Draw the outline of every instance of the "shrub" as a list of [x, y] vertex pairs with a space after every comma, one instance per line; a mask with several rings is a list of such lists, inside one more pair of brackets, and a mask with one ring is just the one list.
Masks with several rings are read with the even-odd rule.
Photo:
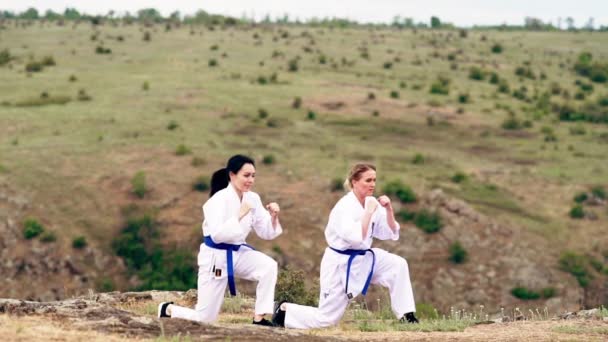
[[516, 68], [515, 73], [516, 75], [534, 80], [536, 79], [536, 77], [532, 70], [528, 67], [522, 66], [520, 66]]
[[192, 158], [191, 165], [195, 167], [201, 166], [206, 164], [206, 160], [203, 158], [195, 156], [195, 157]]
[[467, 93], [461, 93], [463, 94], [459, 94], [458, 99], [459, 102], [462, 103], [469, 103], [470, 101], [470, 95]]
[[137, 197], [142, 198], [143, 198], [148, 191], [146, 184], [146, 179], [144, 171], [140, 171], [135, 174], [131, 180], [132, 190], [132, 191]]
[[440, 217], [437, 213], [433, 212], [423, 209], [416, 214], [414, 220], [414, 224], [425, 232], [430, 234], [438, 232], [442, 227], [442, 222]]
[[334, 178], [333, 178], [330, 183], [330, 188], [331, 192], [336, 192], [345, 190], [344, 189], [344, 180], [338, 177]]
[[579, 203], [579, 204], [585, 202], [588, 198], [588, 196], [586, 192], [582, 192], [578, 194], [573, 198], [574, 202]]
[[383, 68], [386, 69], [391, 69], [392, 67], [392, 62], [388, 61], [390, 62], [386, 62], [383, 64]]
[[461, 172], [456, 172], [451, 178], [451, 180], [455, 183], [460, 183], [467, 180], [468, 176], [465, 173]]
[[257, 83], [263, 85], [267, 84], [268, 83], [266, 77], [264, 76], [259, 76], [257, 79]]
[[408, 186], [404, 184], [399, 180], [394, 180], [389, 182], [385, 185], [383, 189], [385, 194], [389, 196], [395, 196], [403, 203], [411, 203], [416, 202], [417, 199], [415, 194], [412, 189]]
[[380, 113], [378, 110], [374, 110], [372, 113], [372, 116], [377, 117], [381, 114]]
[[570, 217], [575, 219], [579, 219], [584, 218], [585, 214], [583, 207], [581, 205], [577, 204], [572, 207], [569, 213]]
[[498, 91], [501, 93], [507, 93], [507, 95], [510, 91], [510, 88], [508, 82], [505, 80], [500, 80], [500, 82], [498, 84]]
[[82, 249], [87, 246], [87, 242], [85, 237], [83, 236], [79, 236], [75, 238], [74, 238], [72, 242], [72, 247], [76, 249]]
[[262, 108], [261, 108], [259, 109], [258, 110], [258, 115], [260, 119], [264, 119], [268, 117], [268, 111], [266, 109]]
[[213, 58], [211, 59], [209, 59], [208, 64], [209, 67], [216, 67], [218, 64], [217, 60]]
[[170, 130], [174, 130], [178, 128], [179, 126], [179, 125], [175, 120], [171, 120], [167, 125], [167, 129]]
[[37, 61], [29, 61], [25, 66], [25, 70], [28, 72], [39, 72], [43, 70], [43, 64]]
[[439, 76], [436, 81], [431, 84], [430, 91], [431, 94], [434, 94], [447, 95], [449, 92], [450, 79], [443, 77]]
[[55, 233], [51, 231], [44, 231], [40, 236], [40, 241], [46, 243], [55, 242], [57, 238]]
[[400, 96], [398, 91], [394, 90], [393, 89], [390, 93], [390, 97], [394, 99], [398, 99]]
[[505, 119], [501, 125], [502, 128], [506, 130], [518, 130], [522, 128], [522, 123], [518, 118], [513, 115], [509, 115], [509, 117]]
[[262, 160], [263, 164], [268, 165], [274, 164], [276, 161], [276, 159], [274, 155], [270, 154], [268, 155], [264, 155]]
[[485, 72], [481, 69], [478, 67], [474, 67], [471, 67], [469, 71], [469, 78], [475, 80], [480, 80], [480, 81], [485, 79]]
[[92, 100], [92, 98], [91, 96], [87, 94], [85, 89], [79, 89], [78, 95], [77, 96], [77, 100], [80, 101], [84, 101], [84, 102]]
[[416, 213], [408, 210], [406, 209], [400, 209], [396, 214], [397, 218], [404, 222], [409, 222], [414, 220]]
[[[374, 100], [376, 97], [375, 98], [375, 93], [371, 92], [369, 92], [367, 97], [369, 101], [370, 100]], [[608, 100], [608, 95], [607, 98]]]
[[298, 59], [296, 58], [292, 59], [291, 58], [288, 62], [288, 71], [291, 72], [297, 72], [299, 68], [298, 61]]
[[450, 255], [449, 260], [452, 262], [456, 264], [460, 264], [466, 262], [468, 257], [468, 253], [460, 243], [459, 241], [456, 241], [449, 246], [449, 253]]
[[110, 278], [106, 277], [104, 277], [96, 281], [96, 290], [99, 292], [111, 292], [115, 290], [115, 286], [113, 282]]
[[501, 44], [499, 43], [497, 43], [493, 45], [491, 49], [492, 52], [498, 54], [502, 52], [503, 50], [503, 48]]
[[292, 107], [295, 109], [297, 109], [301, 107], [302, 101], [301, 97], [295, 97], [292, 103]]
[[203, 192], [208, 190], [210, 186], [210, 182], [209, 177], [202, 175], [198, 177], [194, 180], [193, 187], [192, 185], [193, 190]]
[[271, 128], [280, 126], [278, 120], [274, 118], [269, 118], [266, 123], [267, 127], [271, 127]]
[[546, 299], [554, 297], [556, 295], [556, 291], [555, 288], [551, 287], [549, 287], [541, 289], [541, 296]]
[[435, 320], [439, 319], [439, 315], [437, 309], [432, 306], [431, 304], [423, 303], [416, 303], [416, 316], [421, 319], [426, 320]]
[[284, 301], [305, 305], [318, 306], [318, 292], [313, 289], [307, 290], [305, 286], [305, 280], [307, 276], [303, 271], [291, 269], [289, 266], [280, 270], [279, 273], [276, 286], [275, 295], [277, 302]]
[[185, 145], [183, 144], [181, 144], [176, 147], [175, 154], [178, 156], [182, 156], [187, 155], [192, 153], [191, 149]]
[[149, 31], [145, 31], [147, 32], [144, 32], [143, 39], [142, 37], [143, 41], [150, 41], [151, 39], [151, 35]]
[[314, 111], [310, 110], [309, 110], [307, 114], [307, 118], [310, 120], [315, 120], [316, 118], [316, 113]]
[[606, 199], [606, 193], [603, 187], [601, 186], [596, 186], [591, 189], [592, 194], [597, 198], [602, 199], [602, 200]]
[[46, 56], [39, 62], [44, 66], [55, 66], [56, 64], [55, 60], [54, 60], [53, 56]]
[[418, 153], [417, 154], [416, 153], [412, 159], [412, 163], [415, 164], [423, 164], [425, 162], [425, 158], [422, 154]]
[[43, 232], [44, 232], [44, 228], [37, 220], [30, 218], [29, 218], [24, 221], [23, 228], [23, 234], [25, 239], [31, 239], [39, 235]]
[[584, 126], [580, 125], [579, 125], [568, 128], [571, 135], [584, 135], [586, 134], [586, 130]]
[[571, 251], [566, 251], [561, 254], [559, 260], [559, 266], [561, 270], [569, 273], [575, 276], [580, 286], [584, 288], [588, 286], [590, 282], [591, 277], [586, 266], [586, 258], [583, 256]]
[[515, 297], [519, 299], [526, 300], [533, 300], [538, 299], [542, 296], [538, 292], [522, 287], [516, 287], [511, 290], [511, 294]]
[[0, 50], [0, 66], [2, 66], [8, 63], [12, 58], [8, 49], [4, 48], [6, 49]]
[[95, 52], [98, 54], [111, 54], [112, 52], [112, 50], [103, 46], [100, 45], [96, 47]]

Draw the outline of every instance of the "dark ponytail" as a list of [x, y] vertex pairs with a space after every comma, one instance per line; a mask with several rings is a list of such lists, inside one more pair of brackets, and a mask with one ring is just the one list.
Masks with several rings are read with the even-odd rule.
[[253, 159], [243, 155], [233, 155], [228, 161], [226, 167], [218, 170], [213, 173], [211, 180], [210, 193], [210, 198], [217, 192], [227, 187], [229, 183], [229, 173], [231, 172], [235, 174], [246, 164], [251, 164], [255, 166]]

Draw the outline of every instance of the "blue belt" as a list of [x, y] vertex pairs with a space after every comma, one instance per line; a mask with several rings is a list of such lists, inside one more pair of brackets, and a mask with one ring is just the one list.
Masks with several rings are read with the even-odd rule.
[[355, 249], [339, 250], [332, 247], [328, 247], [337, 253], [350, 256], [348, 262], [347, 266], [346, 285], [345, 293], [348, 294], [348, 287], [350, 272], [351, 265], [355, 257], [360, 255], [364, 255], [369, 252], [371, 252], [373, 259], [372, 266], [369, 273], [363, 289], [361, 292], [365, 296], [371, 281], [375, 264], [375, 254], [372, 249], [367, 249], [359, 250]]
[[237, 244], [219, 243], [215, 243], [209, 236], [205, 236], [204, 241], [205, 245], [211, 248], [223, 250], [226, 250], [227, 256], [227, 262], [228, 280], [229, 290], [231, 295], [234, 296], [236, 295], [236, 289], [234, 277], [233, 260], [233, 251], [238, 251], [241, 246], [245, 246], [254, 250], [256, 250], [253, 247], [247, 244]]

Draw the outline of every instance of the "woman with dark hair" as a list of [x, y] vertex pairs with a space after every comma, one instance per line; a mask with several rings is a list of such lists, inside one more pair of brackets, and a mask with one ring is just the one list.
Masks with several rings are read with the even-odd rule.
[[234, 277], [257, 281], [255, 312], [253, 324], [271, 326], [273, 324], [264, 318], [265, 314], [273, 312], [274, 292], [277, 279], [277, 262], [246, 244], [245, 240], [252, 228], [260, 238], [268, 240], [273, 239], [282, 233], [279, 217], [280, 208], [277, 203], [270, 203], [264, 207], [258, 194], [250, 191], [255, 181], [255, 165], [251, 158], [241, 155], [235, 155], [229, 159], [226, 168], [218, 170], [212, 175], [210, 197], [203, 206], [204, 220], [202, 227], [204, 236], [204, 240], [200, 247], [198, 258], [199, 271], [198, 276], [198, 299], [195, 309], [186, 308], [175, 305], [171, 302], [162, 302], [158, 308], [158, 317], [169, 317], [186, 319], [204, 322], [212, 322], [216, 320], [223, 301], [227, 284], [232, 296], [236, 295], [236, 287]]
[[409, 275], [408, 264], [404, 258], [377, 248], [371, 248], [373, 238], [384, 240], [395, 240], [399, 238], [400, 227], [395, 218], [390, 198], [384, 195], [377, 198], [373, 197], [376, 181], [376, 168], [370, 164], [356, 164], [352, 168], [344, 185], [351, 191], [340, 199], [331, 211], [325, 231], [325, 236], [328, 244], [321, 262], [320, 277], [320, 295], [318, 308], [283, 302], [276, 306], [272, 323], [289, 328], [305, 329], [325, 327], [337, 324], [343, 315], [350, 300], [360, 294], [365, 295], [370, 284], [379, 284], [389, 289], [392, 309], [397, 318], [406, 323], [418, 323], [415, 313], [415, 303]]

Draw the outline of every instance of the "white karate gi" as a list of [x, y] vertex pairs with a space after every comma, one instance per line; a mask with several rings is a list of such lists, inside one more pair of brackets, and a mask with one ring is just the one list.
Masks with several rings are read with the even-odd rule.
[[[282, 233], [282, 227], [278, 223], [276, 229], [272, 226], [271, 215], [264, 207], [258, 194], [250, 191], [243, 193], [243, 201], [241, 202], [233, 186], [229, 184], [226, 188], [216, 192], [203, 206], [204, 218], [203, 227], [203, 234], [210, 237], [215, 243], [244, 244], [245, 240], [253, 227], [260, 238], [267, 240], [273, 239]], [[226, 251], [209, 247], [202, 242], [198, 256], [198, 299], [195, 310], [175, 305], [171, 305], [171, 317], [180, 318], [204, 322], [212, 322], [216, 320], [223, 302], [227, 281]], [[233, 251], [234, 278], [241, 278], [258, 281], [256, 292], [255, 314], [273, 313], [274, 294], [277, 277], [277, 262], [261, 252], [243, 246], [237, 251]], [[249, 203], [252, 210], [238, 222], [239, 213], [242, 203]], [[221, 276], [217, 278], [213, 269], [221, 269]]]
[[[290, 303], [286, 304], [285, 327], [303, 329], [326, 327], [337, 324], [343, 315], [349, 302], [349, 298], [345, 292], [347, 265], [349, 256], [337, 253], [328, 247], [325, 251], [321, 264], [320, 275], [320, 295], [318, 308]], [[379, 205], [371, 218], [367, 236], [362, 239], [362, 218], [365, 210], [352, 191], [341, 198], [331, 211], [325, 234], [328, 245], [338, 250], [355, 249], [367, 249], [371, 248], [373, 237], [383, 240], [397, 240], [399, 236], [399, 225], [394, 233], [388, 225], [386, 209]], [[377, 248], [373, 248], [376, 258], [371, 284], [378, 284], [389, 288], [392, 310], [398, 319], [406, 313], [415, 311], [415, 303], [409, 275], [408, 264], [404, 258]], [[373, 255], [369, 252], [364, 255], [357, 255], [352, 262], [348, 287], [348, 291], [354, 298], [361, 293], [372, 265]], [[375, 199], [367, 197], [366, 201]]]

